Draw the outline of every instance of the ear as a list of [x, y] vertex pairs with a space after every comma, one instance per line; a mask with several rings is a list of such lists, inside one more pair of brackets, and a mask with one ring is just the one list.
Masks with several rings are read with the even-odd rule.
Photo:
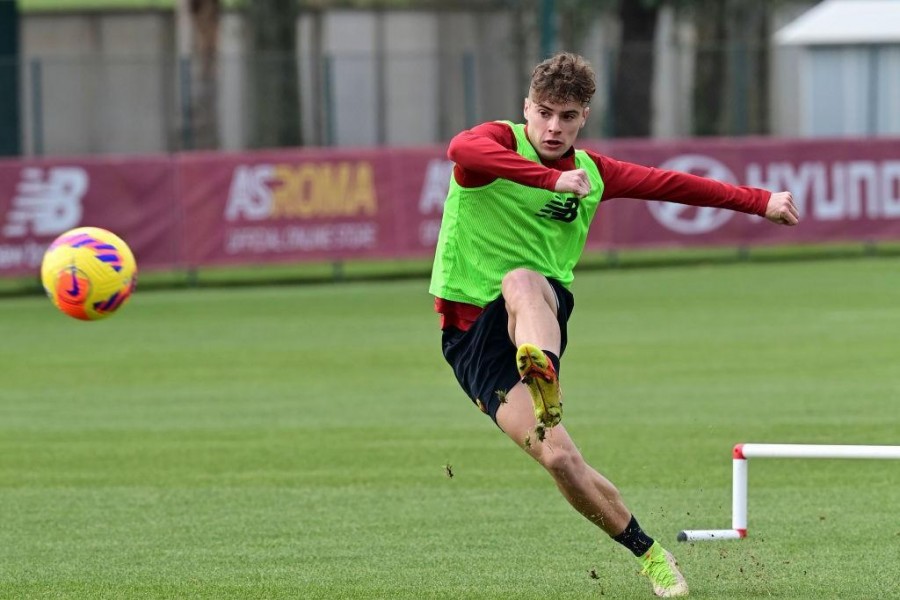
[[529, 107], [530, 103], [530, 99], [529, 97], [525, 97], [523, 107], [523, 117], [527, 119], [527, 114]]
[[590, 107], [585, 107], [583, 114], [582, 122], [579, 128], [583, 128], [590, 113]]

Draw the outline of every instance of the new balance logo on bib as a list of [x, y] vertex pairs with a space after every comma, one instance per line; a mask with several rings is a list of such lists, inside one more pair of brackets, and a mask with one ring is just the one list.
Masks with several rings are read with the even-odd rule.
[[564, 202], [558, 195], [535, 214], [540, 217], [561, 221], [567, 223], [573, 222], [577, 216], [580, 203], [579, 198], [574, 197], [565, 198]]

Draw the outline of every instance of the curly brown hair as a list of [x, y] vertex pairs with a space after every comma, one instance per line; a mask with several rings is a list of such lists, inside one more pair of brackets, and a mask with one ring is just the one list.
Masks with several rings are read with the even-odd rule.
[[546, 101], [556, 103], [579, 102], [583, 105], [588, 105], [596, 90], [594, 71], [588, 61], [581, 56], [573, 53], [564, 52], [555, 55], [543, 61], [534, 68], [529, 89], [529, 96], [536, 102]]

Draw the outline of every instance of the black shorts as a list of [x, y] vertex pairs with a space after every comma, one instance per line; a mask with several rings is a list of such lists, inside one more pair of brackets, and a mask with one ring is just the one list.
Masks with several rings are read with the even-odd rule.
[[[515, 360], [517, 348], [509, 338], [508, 329], [508, 317], [504, 298], [501, 296], [486, 306], [469, 330], [465, 332], [450, 327], [443, 330], [442, 347], [444, 357], [451, 366], [460, 385], [473, 402], [496, 422], [496, 413], [505, 395], [520, 379]], [[574, 296], [556, 280], [547, 278], [556, 295], [558, 305], [557, 316], [561, 334], [560, 359], [567, 344], [567, 322], [574, 308]]]

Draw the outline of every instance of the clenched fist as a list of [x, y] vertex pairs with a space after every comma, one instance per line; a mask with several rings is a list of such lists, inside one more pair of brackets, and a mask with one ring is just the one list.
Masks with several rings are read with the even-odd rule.
[[799, 221], [799, 213], [793, 201], [791, 192], [778, 192], [771, 194], [767, 205], [765, 217], [769, 220], [775, 223], [791, 226], [797, 225]]

